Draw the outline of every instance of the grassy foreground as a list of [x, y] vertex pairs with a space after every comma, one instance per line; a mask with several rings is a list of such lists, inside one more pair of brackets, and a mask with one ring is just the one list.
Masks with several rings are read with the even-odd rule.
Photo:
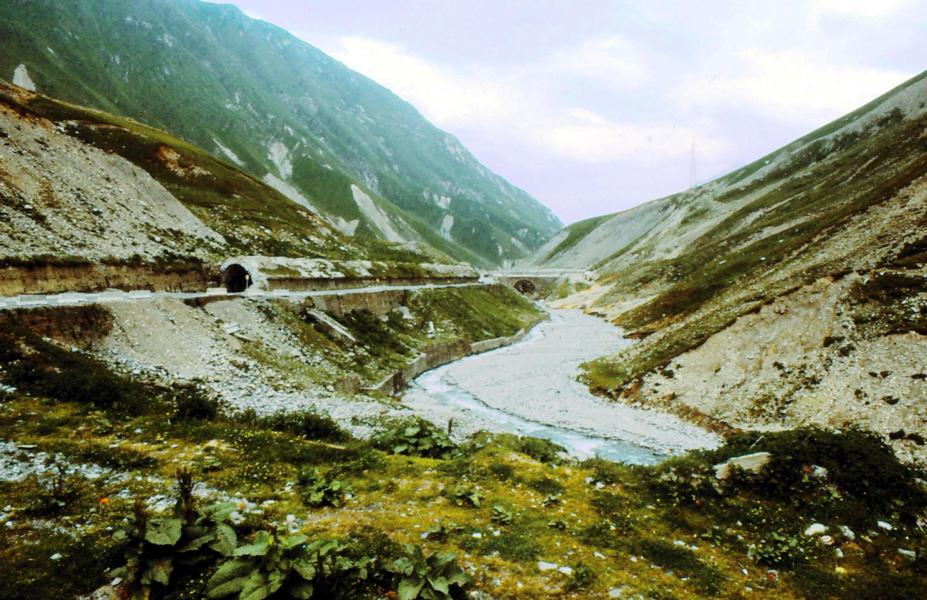
[[[911, 598], [925, 585], [924, 539], [920, 527], [927, 501], [922, 481], [874, 436], [858, 431], [839, 433], [810, 429], [776, 434], [739, 434], [717, 451], [691, 454], [653, 467], [632, 467], [601, 461], [569, 462], [548, 441], [481, 434], [459, 447], [425, 422], [384, 423], [384, 433], [372, 441], [353, 440], [330, 420], [308, 412], [279, 418], [229, 413], [195, 387], [164, 388], [126, 380], [85, 355], [5, 332], [0, 360], [21, 391], [2, 395], [0, 427], [8, 444], [3, 451], [4, 473], [27, 462], [35, 466], [25, 476], [0, 483], [2, 523], [0, 598], [67, 598], [115, 580], [122, 597], [181, 598], [365, 598], [455, 598], [474, 587], [496, 598], [605, 597], [678, 598], [734, 597]], [[757, 451], [770, 451], [773, 461], [758, 475], [737, 472], [723, 483], [715, 478], [712, 466], [730, 457]], [[813, 535], [804, 533], [815, 522], [825, 530]]]

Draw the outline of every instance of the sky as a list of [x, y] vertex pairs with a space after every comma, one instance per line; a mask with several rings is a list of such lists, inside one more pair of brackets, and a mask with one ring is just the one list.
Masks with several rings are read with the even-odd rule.
[[386, 87], [414, 105], [431, 122], [458, 137], [480, 161], [551, 208], [566, 223], [621, 210], [690, 187], [694, 173], [696, 182], [705, 182], [745, 164], [862, 105], [927, 68], [926, 4], [924, 0], [685, 1], [649, 0], [232, 0], [245, 14], [276, 24]]

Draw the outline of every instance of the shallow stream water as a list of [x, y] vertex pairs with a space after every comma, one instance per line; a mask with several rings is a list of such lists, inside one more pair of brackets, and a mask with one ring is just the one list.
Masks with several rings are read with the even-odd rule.
[[710, 433], [667, 414], [630, 407], [594, 396], [576, 380], [580, 363], [612, 353], [631, 342], [623, 338], [620, 330], [599, 319], [575, 310], [552, 310], [550, 320], [539, 325], [522, 341], [511, 346], [465, 358], [427, 372], [416, 379], [404, 398], [404, 404], [436, 422], [453, 419], [456, 432], [466, 434], [482, 429], [544, 438], [556, 442], [577, 458], [600, 457], [633, 464], [652, 464], [672, 454], [696, 448], [717, 446], [718, 438]]

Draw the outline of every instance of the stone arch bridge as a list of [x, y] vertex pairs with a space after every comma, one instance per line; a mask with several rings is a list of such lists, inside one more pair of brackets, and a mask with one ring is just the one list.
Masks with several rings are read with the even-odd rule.
[[573, 282], [580, 281], [590, 282], [594, 280], [594, 272], [582, 269], [539, 269], [535, 270], [500, 271], [488, 273], [483, 279], [506, 285], [525, 295], [536, 296], [565, 280]]

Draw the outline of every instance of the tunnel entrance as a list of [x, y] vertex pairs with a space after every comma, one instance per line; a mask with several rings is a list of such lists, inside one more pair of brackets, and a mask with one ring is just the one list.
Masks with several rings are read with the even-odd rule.
[[536, 287], [533, 281], [527, 279], [518, 280], [514, 285], [514, 288], [519, 292], [525, 295], [533, 295], [536, 291]]
[[244, 292], [247, 288], [251, 286], [253, 282], [251, 276], [245, 268], [238, 264], [231, 264], [225, 269], [224, 276], [224, 281], [226, 289], [229, 293], [237, 293]]

